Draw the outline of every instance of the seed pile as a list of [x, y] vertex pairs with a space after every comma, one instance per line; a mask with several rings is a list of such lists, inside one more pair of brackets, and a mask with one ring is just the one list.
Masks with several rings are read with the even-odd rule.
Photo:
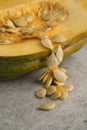
[[[58, 46], [55, 53], [53, 50], [52, 45], [52, 41], [47, 39], [48, 40], [42, 40], [42, 46], [43, 44], [45, 48], [46, 47], [50, 49], [51, 49], [52, 52], [50, 56], [48, 57], [47, 61], [48, 71], [43, 73], [40, 77], [39, 80], [42, 81], [43, 85], [43, 87], [38, 89], [40, 90], [38, 91], [37, 89], [36, 94], [37, 97], [41, 97], [45, 98], [43, 97], [48, 96], [53, 100], [59, 99], [63, 100], [67, 98], [68, 94], [68, 92], [69, 92], [74, 89], [74, 86], [70, 84], [66, 84], [65, 82], [67, 79], [68, 78], [66, 69], [57, 67], [59, 66], [59, 65], [63, 60], [64, 53], [62, 48], [61, 45], [58, 45]], [[48, 105], [46, 102], [45, 107], [43, 104], [39, 106], [39, 109], [43, 110], [51, 110], [49, 109], [54, 108], [50, 106], [48, 102]], [[56, 37], [58, 41], [58, 42], [62, 42], [65, 41], [66, 37], [65, 39], [64, 36], [61, 35], [61, 36]], [[41, 96], [38, 96], [39, 95]], [[47, 109], [46, 108], [47, 106]]]

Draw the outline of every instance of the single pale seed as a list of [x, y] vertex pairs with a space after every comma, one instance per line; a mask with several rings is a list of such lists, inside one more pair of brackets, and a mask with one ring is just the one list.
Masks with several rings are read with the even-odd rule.
[[53, 78], [51, 75], [50, 77], [48, 77], [46, 82], [44, 88], [46, 88], [46, 89], [51, 85]]
[[2, 42], [0, 42], [0, 44], [4, 45], [2, 44], [11, 44], [11, 41], [10, 40], [6, 40]]
[[0, 32], [4, 32], [2, 33], [6, 32], [6, 28], [4, 27], [0, 27]]
[[22, 39], [29, 39], [34, 37], [30, 34], [26, 34], [22, 36]]
[[63, 59], [64, 53], [62, 48], [60, 44], [57, 48], [56, 52], [56, 56], [59, 63], [61, 63]]
[[67, 98], [68, 94], [68, 93], [63, 87], [61, 94], [61, 96], [59, 98], [63, 100]]
[[61, 92], [57, 91], [53, 93], [50, 97], [50, 98], [54, 100], [58, 99], [61, 95]]
[[10, 28], [6, 30], [7, 32], [12, 33], [17, 33], [17, 30], [13, 28]]
[[21, 32], [24, 34], [28, 33], [29, 31], [28, 27], [23, 27], [20, 29], [20, 33]]
[[44, 103], [40, 105], [39, 105], [38, 109], [43, 110], [50, 110], [54, 108], [55, 107], [55, 103], [53, 102], [46, 102], [48, 103]]
[[19, 18], [14, 18], [13, 21], [16, 26], [21, 27], [26, 26], [27, 25], [26, 21], [22, 18], [21, 17]]
[[53, 68], [59, 64], [59, 63], [54, 53], [53, 53], [48, 57], [47, 62], [47, 64], [49, 68]]
[[64, 42], [68, 39], [63, 35], [57, 35], [53, 37], [52, 40], [53, 42], [57, 42], [62, 43], [60, 42]]
[[27, 22], [32, 22], [32, 17], [31, 16], [27, 16], [26, 14], [25, 19]]
[[73, 90], [74, 88], [75, 87], [71, 84], [64, 84], [64, 86], [63, 86], [68, 92]]
[[48, 73], [49, 72], [45, 72], [40, 76], [39, 81], [43, 80], [43, 79]]
[[62, 86], [56, 86], [56, 92], [51, 95], [51, 99], [55, 99], [54, 100], [59, 98], [61, 96]]
[[4, 24], [5, 27], [10, 28], [15, 28], [14, 24], [11, 20], [7, 20], [6, 24]]
[[54, 27], [59, 25], [59, 23], [55, 21], [50, 21], [46, 24], [50, 27]]
[[47, 73], [43, 79], [42, 81], [44, 85], [45, 81], [46, 82], [49, 75], [49, 73]]
[[65, 84], [58, 81], [55, 79], [54, 82], [56, 85], [63, 86]]
[[51, 30], [52, 28], [48, 26], [44, 26], [42, 29], [42, 31], [47, 32]]
[[45, 38], [41, 40], [43, 46], [49, 49], [53, 49], [53, 46], [51, 40], [47, 38]]
[[11, 42], [12, 41], [8, 40], [3, 41], [6, 43], [4, 44], [11, 44]]
[[55, 69], [53, 71], [54, 76], [56, 79], [57, 80], [60, 82], [65, 82], [67, 78], [67, 75], [63, 72], [59, 70]]
[[52, 93], [56, 92], [56, 87], [52, 85], [48, 88], [47, 89], [47, 94], [48, 96], [54, 94]]
[[46, 95], [46, 89], [44, 88], [41, 88], [37, 89], [35, 93], [36, 93], [36, 96], [40, 98], [44, 98]]
[[35, 37], [41, 39], [45, 39], [49, 37], [44, 33], [45, 32], [40, 31], [35, 31], [34, 34]]

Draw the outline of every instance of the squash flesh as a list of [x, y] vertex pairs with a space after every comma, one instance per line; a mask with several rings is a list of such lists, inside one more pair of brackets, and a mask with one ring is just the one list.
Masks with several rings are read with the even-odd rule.
[[[79, 1], [73, 0], [64, 0], [64, 1], [68, 7], [69, 9], [69, 14], [70, 14], [68, 19], [64, 22], [62, 23], [56, 28], [49, 32], [49, 37], [52, 38], [54, 34], [55, 35], [58, 34], [62, 34], [66, 36], [68, 40], [68, 41], [73, 38], [75, 39], [78, 34], [78, 36], [85, 32], [87, 32], [87, 8], [86, 8], [79, 2], [80, 0]], [[47, 51], [47, 49], [41, 45], [41, 44], [40, 40], [36, 39], [26, 40], [22, 42], [18, 42], [10, 45], [0, 45], [0, 56], [4, 56], [8, 57], [19, 56], [30, 55], [39, 53], [43, 52], [43, 53]], [[6, 3], [5, 4], [5, 0], [0, 4], [0, 8], [2, 11], [2, 8], [7, 8], [11, 6], [12, 6], [12, 3], [14, 6], [14, 2], [13, 2], [9, 0], [8, 1], [10, 2]], [[18, 4], [19, 3], [21, 3], [21, 1], [19, 1], [21, 0], [15, 1], [15, 6], [17, 1]], [[54, 47], [58, 45], [56, 44], [55, 44]], [[34, 5], [37, 4], [36, 2]], [[27, 2], [27, 0], [26, 0], [26, 4]], [[83, 1], [84, 3], [84, 0]], [[24, 4], [24, 1], [23, 2]], [[37, 8], [37, 5], [36, 6]]]

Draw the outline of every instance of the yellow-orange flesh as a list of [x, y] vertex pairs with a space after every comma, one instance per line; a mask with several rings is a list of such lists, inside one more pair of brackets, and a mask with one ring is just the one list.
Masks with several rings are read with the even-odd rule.
[[[66, 36], [68, 41], [73, 38], [82, 33], [87, 32], [87, 2], [84, 0], [62, 0], [63, 3], [64, 4], [67, 6], [69, 12], [69, 16], [68, 19], [63, 22], [59, 24], [59, 26], [53, 29], [46, 34], [51, 38], [55, 35], [58, 34], [62, 34]], [[13, 38], [14, 36], [16, 40], [14, 43], [15, 44], [5, 45], [0, 45], [0, 56], [16, 56], [27, 55], [34, 54], [38, 52], [43, 52], [47, 49], [41, 45], [41, 41], [38, 39], [32, 39], [28, 40], [20, 41], [20, 39], [18, 39], [16, 34], [13, 34]], [[13, 10], [17, 8], [17, 9], [22, 7], [27, 8], [25, 7], [29, 7], [29, 13], [32, 17], [33, 18], [33, 22], [32, 24], [36, 25], [40, 25], [41, 21], [35, 17], [35, 12], [39, 11], [38, 10], [38, 2], [42, 0], [34, 1], [36, 0], [19, 0], [11, 1], [13, 0], [8, 0], [8, 2], [5, 1], [7, 0], [4, 0], [0, 2], [0, 12], [3, 12], [8, 9]], [[6, 18], [7, 19], [9, 19], [7, 15]], [[2, 25], [2, 22], [1, 23]]]

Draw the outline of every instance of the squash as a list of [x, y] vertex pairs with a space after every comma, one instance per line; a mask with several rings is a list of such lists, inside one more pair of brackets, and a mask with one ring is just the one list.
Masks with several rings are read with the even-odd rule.
[[[24, 75], [28, 73], [33, 70], [39, 69], [45, 67], [46, 67], [46, 58], [50, 55], [51, 51], [43, 46], [41, 43], [41, 41], [39, 38], [39, 34], [37, 31], [34, 35], [38, 37], [35, 37], [27, 39], [21, 39], [21, 34], [20, 36], [16, 33], [11, 34], [11, 33], [8, 34], [3, 32], [5, 37], [5, 40], [8, 40], [8, 37], [14, 39], [11, 44], [0, 44], [0, 79], [2, 80], [6, 80], [15, 79]], [[59, 2], [59, 4], [64, 5], [62, 6], [66, 8], [64, 9], [63, 7], [64, 14], [65, 12], [68, 16], [67, 19], [63, 22], [59, 22], [59, 24], [58, 26], [53, 28], [52, 31], [47, 32], [46, 35], [48, 35], [51, 40], [53, 36], [57, 34], [61, 34], [67, 37], [67, 41], [61, 44], [63, 49], [64, 49], [64, 57], [66, 57], [74, 53], [79, 50], [86, 44], [87, 40], [87, 4], [86, 0], [54, 0], [54, 2]], [[38, 12], [41, 7], [42, 6], [46, 8], [47, 5], [45, 4], [51, 3], [53, 4], [52, 0], [42, 0], [32, 0], [26, 1], [28, 0], [14, 0], [16, 1], [8, 0], [8, 2], [7, 2], [5, 0], [1, 1], [0, 2], [0, 26], [1, 28], [3, 24], [4, 27], [8, 26], [6, 24], [7, 19], [12, 21], [16, 16], [18, 18], [23, 17], [29, 13], [29, 15], [31, 15], [33, 19], [33, 25], [35, 25], [39, 27], [40, 30], [42, 24], [37, 15]], [[58, 45], [58, 43], [54, 43], [54, 50]], [[2, 33], [0, 31], [0, 36], [1, 38]], [[0, 43], [2, 43], [1, 39], [0, 39]]]

